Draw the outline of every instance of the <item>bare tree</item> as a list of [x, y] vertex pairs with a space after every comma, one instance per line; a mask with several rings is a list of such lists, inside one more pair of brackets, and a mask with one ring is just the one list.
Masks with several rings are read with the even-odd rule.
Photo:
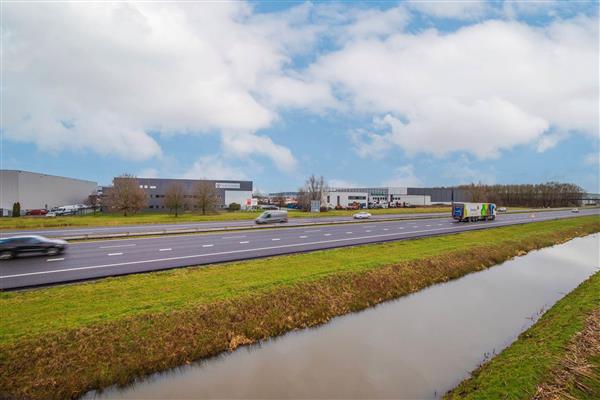
[[311, 201], [317, 200], [322, 201], [323, 196], [325, 189], [325, 184], [323, 176], [317, 178], [313, 173], [306, 181], [304, 186], [298, 190], [298, 201], [301, 208], [305, 210], [310, 210]]
[[470, 196], [472, 201], [478, 202], [483, 201], [493, 202], [507, 206], [536, 207], [555, 207], [580, 205], [582, 199], [585, 192], [582, 188], [574, 184], [554, 182], [548, 182], [539, 184], [512, 184], [502, 185], [498, 184], [494, 185], [474, 184], [459, 186], [459, 189], [465, 190]]
[[164, 201], [164, 206], [170, 210], [170, 212], [174, 212], [176, 218], [178, 216], [179, 212], [184, 210], [188, 202], [186, 195], [185, 190], [182, 184], [178, 183], [174, 183], [168, 187], [165, 193]]
[[213, 182], [202, 181], [197, 184], [195, 191], [195, 204], [200, 210], [204, 216], [207, 212], [212, 212], [216, 209], [219, 204], [219, 194]]
[[84, 200], [84, 204], [88, 206], [93, 209], [93, 212], [95, 216], [97, 210], [100, 206], [100, 197], [97, 193], [92, 193]]
[[129, 214], [134, 214], [147, 206], [148, 197], [146, 193], [139, 185], [137, 178], [129, 174], [124, 174], [113, 180], [113, 187], [109, 188], [106, 197], [107, 206], [112, 211], [122, 212], [125, 217]]

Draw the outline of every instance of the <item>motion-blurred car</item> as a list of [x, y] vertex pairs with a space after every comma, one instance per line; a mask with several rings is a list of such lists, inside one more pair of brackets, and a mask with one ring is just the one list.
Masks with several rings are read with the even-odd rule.
[[507, 212], [507, 208], [505, 207], [500, 207], [496, 209], [498, 210], [496, 211], [501, 212]]
[[371, 217], [371, 214], [367, 212], [360, 212], [353, 215], [354, 220], [355, 219], [367, 219]]
[[574, 208], [570, 211], [573, 213], [579, 213], [579, 209], [578, 208]]
[[66, 241], [58, 239], [51, 239], [36, 235], [29, 236], [20, 236], [4, 238], [0, 239], [0, 260], [7, 260], [22, 255], [47, 255], [51, 256], [59, 254], [65, 251], [68, 245]]

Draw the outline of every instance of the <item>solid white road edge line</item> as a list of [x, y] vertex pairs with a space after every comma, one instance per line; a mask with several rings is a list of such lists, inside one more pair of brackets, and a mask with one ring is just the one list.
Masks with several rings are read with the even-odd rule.
[[[277, 249], [298, 247], [310, 245], [332, 243], [354, 240], [359, 240], [394, 236], [398, 236], [398, 233], [390, 233], [386, 234], [373, 235], [349, 238], [333, 239], [320, 241], [264, 247], [259, 248], [235, 250], [220, 252], [182, 256], [163, 258], [159, 259], [145, 260], [117, 263], [82, 267], [70, 268], [48, 271], [42, 271], [20, 274], [8, 275], [0, 276], [0, 279], [4, 279], [17, 277], [47, 274], [74, 271], [92, 269], [106, 268], [118, 266], [160, 262], [186, 259], [207, 257], [211, 256], [252, 252]], [[407, 232], [400, 235], [405, 235], [428, 232], [449, 230], [454, 228], [435, 228], [433, 229]], [[467, 232], [482, 225], [475, 224], [462, 231], [458, 231], [455, 233]], [[512, 223], [494, 223], [493, 226], [500, 226], [513, 225]], [[527, 218], [518, 221], [525, 221], [530, 220]]]
[[136, 246], [136, 244], [123, 244], [125, 245], [121, 245], [103, 246], [98, 247], [102, 249], [112, 248], [129, 247]]

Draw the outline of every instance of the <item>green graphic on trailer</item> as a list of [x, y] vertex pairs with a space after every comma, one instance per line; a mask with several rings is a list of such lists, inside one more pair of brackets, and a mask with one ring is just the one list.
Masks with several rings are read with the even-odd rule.
[[481, 212], [481, 216], [486, 216], [487, 214], [487, 204], [485, 203], [482, 204]]

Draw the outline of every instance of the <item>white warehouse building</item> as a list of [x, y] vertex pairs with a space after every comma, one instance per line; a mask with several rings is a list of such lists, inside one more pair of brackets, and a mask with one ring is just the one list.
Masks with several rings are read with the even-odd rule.
[[0, 207], [2, 215], [8, 215], [12, 213], [13, 203], [20, 202], [21, 212], [32, 209], [49, 209], [66, 205], [80, 204], [84, 202], [90, 194], [96, 193], [98, 186], [96, 182], [18, 170], [0, 170]]
[[396, 207], [411, 206], [426, 206], [431, 205], [431, 194], [408, 194], [408, 188], [404, 187], [375, 187], [373, 188], [328, 188], [324, 194], [324, 200], [326, 205], [332, 207], [340, 206], [347, 207], [355, 203], [359, 203], [361, 207], [374, 206], [380, 206], [385, 207], [392, 206]]

